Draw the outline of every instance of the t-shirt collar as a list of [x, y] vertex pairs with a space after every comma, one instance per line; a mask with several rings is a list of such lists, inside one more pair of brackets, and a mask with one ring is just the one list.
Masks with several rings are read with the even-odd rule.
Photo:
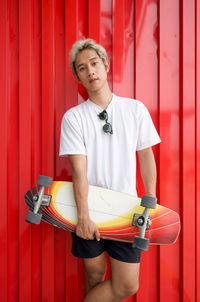
[[[103, 108], [102, 108], [98, 105], [93, 102], [88, 98], [88, 99], [87, 101], [90, 106], [93, 107], [98, 114], [103, 111]], [[107, 112], [109, 113], [111, 110], [113, 106], [113, 104], [115, 100], [116, 96], [115, 97], [114, 93], [112, 93], [112, 97], [111, 101], [106, 109]]]

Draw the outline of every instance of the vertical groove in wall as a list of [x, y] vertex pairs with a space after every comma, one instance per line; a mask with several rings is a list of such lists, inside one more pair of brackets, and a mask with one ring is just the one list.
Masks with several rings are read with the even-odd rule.
[[[0, 236], [1, 246], [0, 269], [0, 301], [32, 302], [53, 301], [78, 302], [82, 301], [84, 293], [84, 275], [83, 262], [74, 258], [71, 254], [71, 234], [43, 223], [39, 226], [30, 226], [25, 221], [27, 210], [24, 200], [24, 194], [30, 187], [35, 185], [38, 174], [47, 174], [57, 180], [71, 180], [71, 170], [68, 159], [58, 157], [61, 118], [66, 110], [84, 101], [88, 94], [74, 78], [68, 64], [68, 54], [73, 43], [79, 38], [90, 37], [103, 44], [107, 51], [111, 65], [109, 83], [114, 92], [118, 95], [137, 98], [146, 105], [161, 136], [162, 144], [154, 148], [158, 169], [158, 194], [160, 203], [179, 212], [181, 216], [182, 226], [180, 237], [175, 246], [151, 247], [148, 253], [143, 253], [141, 267], [140, 289], [137, 296], [124, 300], [127, 301], [170, 302], [199, 301], [200, 275], [200, 246], [199, 242], [200, 218], [199, 200], [200, 184], [199, 178], [200, 172], [200, 135], [199, 120], [200, 116], [199, 81], [199, 44], [200, 0], [194, 0], [143, 0], [139, 1], [125, 0], [96, 0], [6, 0], [0, 2], [0, 56], [2, 60], [0, 71], [0, 95], [1, 99], [0, 124], [0, 177], [2, 204], [0, 214]], [[140, 196], [144, 190], [140, 177], [138, 177], [138, 191]]]

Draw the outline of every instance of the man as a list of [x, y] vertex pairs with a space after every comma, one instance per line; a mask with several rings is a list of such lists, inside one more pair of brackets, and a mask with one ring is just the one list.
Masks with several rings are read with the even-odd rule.
[[[107, 74], [109, 70], [109, 65], [105, 49], [94, 41], [90, 39], [78, 40], [73, 46], [69, 58], [70, 66], [77, 79], [87, 90], [89, 99], [67, 111], [63, 117], [61, 129], [60, 156], [68, 156], [72, 166], [72, 170], [74, 193], [77, 206], [78, 221], [73, 239], [72, 253], [76, 256], [84, 259], [86, 283], [86, 293], [84, 302], [96, 301], [113, 302], [120, 301], [136, 293], [139, 285], [140, 250], [132, 248], [131, 244], [100, 239], [100, 235], [97, 226], [90, 218], [88, 210], [88, 184], [100, 186], [134, 195], [136, 195], [136, 150], [138, 154], [141, 173], [147, 195], [156, 197], [156, 166], [151, 146], [159, 143], [160, 139], [155, 129], [147, 109], [141, 102], [131, 99], [118, 97], [111, 92], [107, 80]], [[107, 251], [110, 258], [112, 275], [111, 279], [104, 281], [106, 269], [106, 260], [105, 251]]]

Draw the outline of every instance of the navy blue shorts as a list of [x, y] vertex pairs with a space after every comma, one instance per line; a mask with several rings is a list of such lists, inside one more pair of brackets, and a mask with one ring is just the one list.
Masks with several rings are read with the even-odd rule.
[[110, 240], [101, 239], [100, 241], [95, 240], [97, 239], [91, 240], [86, 240], [79, 237], [74, 233], [72, 233], [72, 240], [73, 238], [72, 247], [72, 254], [77, 257], [80, 258], [92, 258], [96, 257], [100, 255], [104, 252], [107, 251], [108, 255], [113, 258], [120, 261], [124, 262], [133, 263], [140, 263], [141, 254], [141, 250], [137, 249], [138, 248], [133, 248], [131, 243], [114, 241]]

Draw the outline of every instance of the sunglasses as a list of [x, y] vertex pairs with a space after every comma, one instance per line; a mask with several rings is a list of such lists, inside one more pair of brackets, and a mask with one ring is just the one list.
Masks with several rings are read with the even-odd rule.
[[106, 110], [103, 111], [99, 114], [98, 115], [101, 120], [105, 120], [106, 124], [103, 126], [103, 130], [106, 134], [107, 133], [113, 134], [112, 126], [108, 121], [108, 112], [107, 114]]

